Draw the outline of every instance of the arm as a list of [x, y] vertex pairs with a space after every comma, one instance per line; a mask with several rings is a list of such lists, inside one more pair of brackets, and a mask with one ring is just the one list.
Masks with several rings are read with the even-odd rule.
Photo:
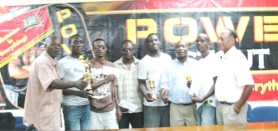
[[161, 87], [160, 85], [161, 89], [161, 94], [162, 100], [163, 100], [165, 104], [169, 102], [168, 97], [169, 91], [168, 80], [167, 76], [169, 75], [165, 74], [168, 72], [166, 70], [164, 74], [162, 74], [161, 79]]
[[73, 87], [77, 87], [78, 89], [82, 90], [87, 86], [87, 82], [82, 80], [74, 81], [65, 81], [60, 79], [56, 79], [54, 80], [53, 80], [51, 84], [50, 83], [49, 88], [56, 89], [64, 89]]
[[140, 91], [149, 103], [150, 102], [151, 102], [155, 100], [156, 99], [153, 99], [151, 94], [148, 90], [146, 84], [146, 80], [142, 80], [138, 79], [138, 83], [139, 85], [138, 86]]
[[213, 80], [213, 84], [208, 93], [202, 98], [200, 98], [194, 94], [195, 95], [191, 96], [192, 101], [199, 103], [204, 101], [209, 97], [214, 94], [216, 79], [217, 81], [217, 77], [214, 77]]
[[239, 113], [241, 109], [241, 107], [245, 104], [251, 93], [254, 86], [255, 85], [245, 85], [243, 92], [241, 95], [240, 99], [234, 104], [234, 109], [236, 113]]
[[104, 84], [105, 84], [114, 80], [116, 76], [112, 74], [109, 75], [104, 79], [97, 82], [92, 83], [94, 82], [92, 80], [91, 82], [91, 88], [94, 90], [103, 85]]
[[85, 98], [88, 98], [88, 96], [86, 92], [82, 90], [78, 91], [74, 90], [69, 90], [65, 89], [64, 91], [63, 89], [63, 95], [74, 95]]
[[[21, 59], [17, 58], [16, 59], [12, 61], [8, 64], [8, 68], [9, 74], [12, 78], [19, 79], [21, 79], [28, 78], [29, 74], [29, 68], [23, 68], [23, 65], [22, 67], [18, 66], [20, 64], [20, 60]], [[29, 67], [31, 65], [25, 65]]]
[[116, 107], [116, 112], [117, 120], [119, 121], [121, 118], [122, 114], [121, 109], [119, 105], [118, 91], [118, 87], [116, 84], [112, 89], [112, 94], [113, 92], [112, 97], [113, 95], [113, 100], [115, 101]]

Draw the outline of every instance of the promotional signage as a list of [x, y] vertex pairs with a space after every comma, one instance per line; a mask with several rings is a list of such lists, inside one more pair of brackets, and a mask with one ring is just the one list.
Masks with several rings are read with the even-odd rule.
[[0, 68], [30, 48], [50, 34], [53, 33], [53, 28], [50, 17], [47, 7], [41, 7], [28, 11], [27, 11], [11, 19], [4, 21], [0, 24], [0, 50], [1, 48], [0, 55]]
[[[55, 4], [30, 5], [9, 7], [2, 7], [0, 11], [0, 66], [4, 85], [16, 86], [21, 79], [28, 79], [28, 74], [22, 75], [21, 68], [23, 71], [24, 62], [27, 58], [25, 54], [34, 47], [47, 42], [46, 38], [51, 35], [56, 35], [62, 39], [63, 46], [63, 50], [58, 58], [59, 60], [69, 52], [68, 41], [69, 37], [78, 33], [84, 36], [85, 48], [84, 55], [88, 58], [93, 58], [91, 43], [95, 38], [101, 38], [105, 40], [109, 46], [109, 50], [108, 59], [113, 62], [121, 57], [121, 42], [127, 39], [133, 41], [136, 46], [136, 56], [139, 60], [146, 54], [145, 39], [150, 33], [157, 33], [161, 42], [161, 50], [175, 58], [174, 48], [174, 44], [182, 39], [191, 44], [189, 51], [189, 56], [197, 60], [201, 57], [197, 50], [195, 41], [199, 33], [207, 33], [212, 43], [211, 51], [217, 53], [218, 49], [218, 37], [224, 28], [234, 29], [237, 34], [237, 42], [236, 47], [244, 53], [249, 63], [255, 83], [255, 87], [248, 101], [256, 102], [265, 101], [274, 101], [278, 99], [278, 41], [278, 17], [277, 13], [278, 9], [278, 2], [267, 0], [261, 2], [251, 1], [217, 1], [204, 0], [192, 1], [170, 0], [155, 1], [157, 0], [149, 0], [147, 1], [124, 1], [102, 2], [63, 3]], [[16, 58], [22, 62], [14, 64]], [[15, 66], [17, 70], [12, 70]], [[19, 78], [18, 76], [25, 76]]]

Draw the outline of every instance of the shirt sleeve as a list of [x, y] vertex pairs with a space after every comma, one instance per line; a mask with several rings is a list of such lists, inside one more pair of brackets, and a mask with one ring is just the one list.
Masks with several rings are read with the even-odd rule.
[[145, 65], [141, 60], [138, 64], [137, 71], [138, 71], [137, 74], [138, 75], [137, 78], [142, 80], [146, 80], [147, 78], [147, 69]]
[[38, 64], [36, 69], [37, 69], [38, 78], [44, 90], [46, 91], [50, 85], [55, 79], [59, 79], [58, 75], [56, 71], [56, 68], [49, 64]]
[[237, 64], [238, 65], [237, 68], [238, 68], [236, 74], [235, 72], [236, 76], [236, 80], [239, 87], [244, 87], [246, 85], [253, 85], [254, 83], [253, 77], [250, 70], [248, 66], [248, 63], [246, 59], [245, 60], [245, 56], [241, 56], [244, 57], [239, 60], [242, 61]]

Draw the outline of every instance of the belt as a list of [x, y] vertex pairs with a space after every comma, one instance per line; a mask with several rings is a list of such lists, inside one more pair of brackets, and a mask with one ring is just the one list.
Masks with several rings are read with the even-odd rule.
[[232, 103], [224, 101], [219, 101], [219, 103], [229, 105], [233, 105], [235, 103]]
[[177, 104], [178, 103], [172, 103], [178, 105], [182, 105], [186, 106], [194, 104], [195, 103], [187, 103], [185, 104], [181, 103]]

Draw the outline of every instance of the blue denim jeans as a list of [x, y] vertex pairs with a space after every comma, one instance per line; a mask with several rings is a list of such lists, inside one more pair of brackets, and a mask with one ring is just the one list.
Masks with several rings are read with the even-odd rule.
[[205, 103], [197, 110], [198, 114], [198, 121], [199, 125], [215, 125], [216, 123], [216, 108], [210, 105], [210, 104]]
[[120, 129], [125, 128], [129, 128], [129, 124], [131, 124], [132, 128], [143, 128], [143, 112], [138, 112], [140, 113], [123, 113], [120, 121], [119, 122], [119, 127]]
[[144, 122], [144, 127], [169, 127], [170, 125], [170, 119], [169, 110], [169, 106], [143, 106]]
[[89, 105], [75, 106], [64, 106], [63, 104], [63, 110], [65, 125], [65, 130], [91, 130], [91, 118], [90, 105], [88, 104]]

